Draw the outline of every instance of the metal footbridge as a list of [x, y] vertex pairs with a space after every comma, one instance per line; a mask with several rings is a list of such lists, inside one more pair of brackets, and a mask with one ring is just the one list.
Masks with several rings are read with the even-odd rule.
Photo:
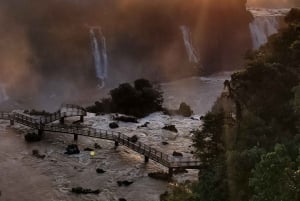
[[[170, 176], [172, 175], [174, 170], [179, 169], [199, 169], [202, 163], [198, 160], [190, 157], [189, 158], [183, 157], [176, 157], [164, 153], [141, 142], [132, 142], [131, 138], [128, 136], [119, 132], [109, 131], [110, 130], [97, 129], [89, 127], [84, 127], [76, 125], [64, 124], [64, 118], [70, 117], [79, 116], [82, 123], [86, 114], [85, 109], [79, 106], [70, 104], [65, 104], [56, 112], [46, 116], [38, 117], [33, 116], [20, 112], [0, 112], [0, 119], [9, 120], [12, 126], [15, 122], [31, 128], [37, 130], [40, 135], [46, 132], [52, 132], [68, 134], [74, 135], [74, 139], [76, 142], [79, 136], [83, 136], [107, 140], [114, 141], [116, 146], [122, 145], [127, 147], [132, 150], [144, 156], [147, 163], [150, 159], [168, 168]], [[59, 120], [60, 124], [54, 124], [52, 123]]]

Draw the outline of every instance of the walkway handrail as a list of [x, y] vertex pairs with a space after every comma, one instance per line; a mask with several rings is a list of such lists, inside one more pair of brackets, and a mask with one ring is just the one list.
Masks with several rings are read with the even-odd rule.
[[53, 122], [60, 119], [65, 117], [80, 116], [84, 116], [87, 114], [84, 108], [76, 105], [68, 104], [63, 104], [60, 110], [49, 115], [44, 117], [36, 118], [29, 115], [18, 112], [0, 112], [0, 119], [9, 120], [15, 121], [31, 128], [50, 132], [54, 132], [78, 135], [96, 138], [114, 141], [117, 143], [127, 147], [134, 151], [147, 157], [169, 168], [199, 168], [202, 162], [191, 157], [188, 158], [184, 157], [177, 157], [171, 156], [162, 152], [139, 141], [137, 142], [133, 142], [130, 137], [126, 135], [119, 132], [109, 131], [110, 130], [97, 129], [89, 127], [84, 127], [76, 125], [66, 125], [50, 124]]

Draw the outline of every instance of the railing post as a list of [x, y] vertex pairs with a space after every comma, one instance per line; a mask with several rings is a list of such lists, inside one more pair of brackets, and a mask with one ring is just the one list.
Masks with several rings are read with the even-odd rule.
[[83, 124], [84, 120], [84, 116], [82, 114], [80, 117], [80, 122], [82, 122]]
[[64, 117], [61, 117], [60, 120], [60, 124], [64, 124]]
[[77, 142], [78, 140], [78, 134], [74, 134], [74, 141]]
[[119, 145], [119, 142], [117, 141], [115, 141], [115, 148], [116, 150]]
[[149, 162], [149, 158], [150, 157], [146, 156], [144, 158], [145, 163], [148, 163]]
[[168, 176], [171, 178], [172, 177], [174, 172], [172, 171], [174, 171], [172, 167], [170, 167], [168, 172]]

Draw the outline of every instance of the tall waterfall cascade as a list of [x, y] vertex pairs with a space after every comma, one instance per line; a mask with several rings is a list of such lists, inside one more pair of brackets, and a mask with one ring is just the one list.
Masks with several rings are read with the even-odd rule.
[[8, 100], [9, 98], [7, 94], [5, 85], [4, 84], [0, 84], [0, 103], [1, 103]]
[[195, 48], [194, 49], [193, 44], [191, 38], [191, 33], [188, 27], [183, 25], [179, 27], [181, 31], [183, 36], [183, 40], [186, 50], [188, 56], [189, 62], [194, 63], [198, 63], [200, 59], [199, 58], [197, 55]]
[[289, 10], [290, 9], [258, 9], [253, 8], [248, 10], [253, 14], [254, 18], [254, 19], [249, 25], [249, 27], [252, 39], [253, 49], [257, 49], [263, 45], [268, 42], [268, 37], [274, 34], [278, 33], [278, 32], [282, 25], [281, 24], [281, 19], [286, 15]]
[[93, 54], [96, 76], [101, 82], [102, 83], [100, 87], [104, 87], [105, 80], [107, 79], [108, 60], [107, 53], [106, 44], [106, 40], [102, 32], [100, 27], [90, 27], [90, 33], [92, 49], [92, 54]]

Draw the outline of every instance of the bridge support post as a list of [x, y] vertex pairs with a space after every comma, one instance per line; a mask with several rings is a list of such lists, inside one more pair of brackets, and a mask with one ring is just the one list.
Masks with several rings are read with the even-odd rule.
[[14, 124], [14, 120], [12, 118], [10, 121], [10, 125], [13, 126]]
[[64, 117], [61, 117], [59, 122], [61, 123], [59, 124], [64, 124]]
[[147, 156], [146, 155], [144, 159], [145, 163], [148, 163], [149, 161], [149, 157]]
[[84, 120], [84, 116], [82, 114], [80, 117], [80, 122], [82, 122], [83, 124]]
[[115, 148], [116, 150], [119, 145], [119, 142], [117, 141], [115, 141]]
[[78, 140], [78, 135], [76, 134], [74, 134], [74, 141], [77, 142]]
[[168, 173], [169, 177], [171, 178], [172, 177], [174, 172], [173, 168], [169, 168]]

